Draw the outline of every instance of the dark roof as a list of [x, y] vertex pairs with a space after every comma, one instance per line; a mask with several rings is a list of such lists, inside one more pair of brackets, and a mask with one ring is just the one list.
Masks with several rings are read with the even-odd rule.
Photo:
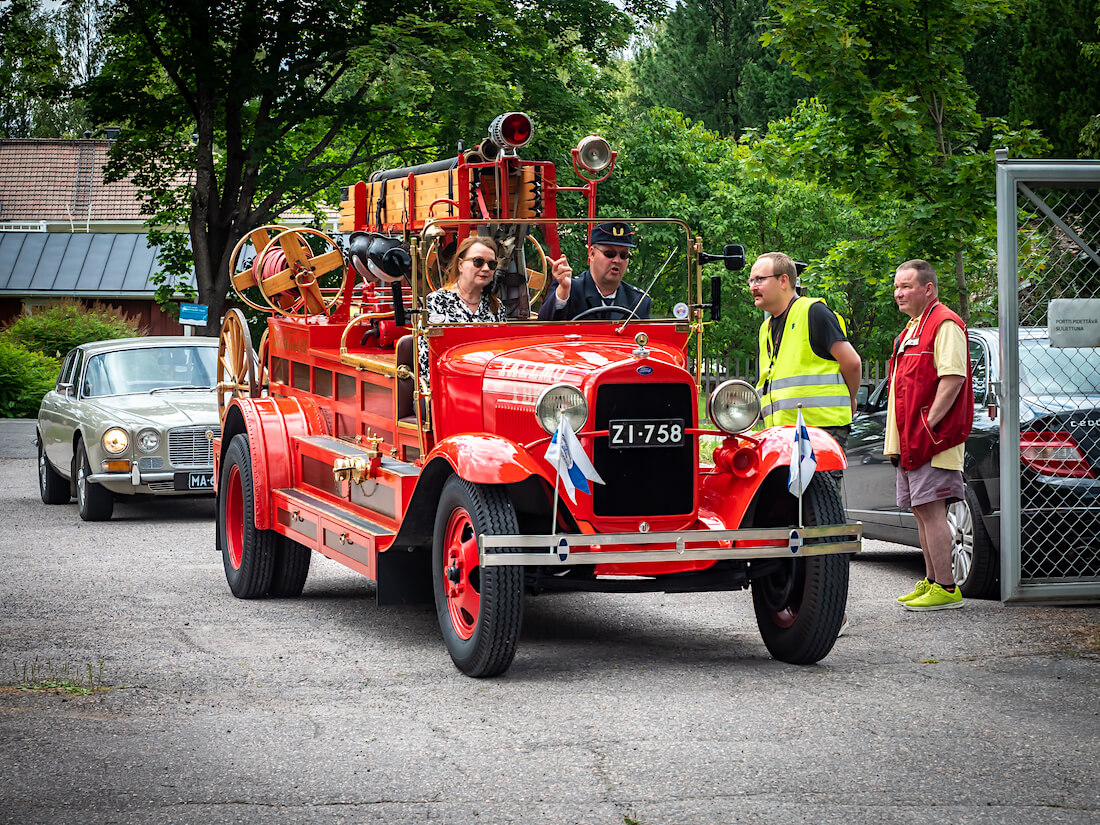
[[146, 233], [92, 233], [0, 232], [0, 295], [25, 295], [55, 293], [78, 296], [150, 298], [157, 288], [149, 279], [159, 270], [156, 260], [157, 248], [148, 246]]
[[103, 173], [111, 140], [0, 140], [0, 220], [12, 222], [38, 221], [83, 223], [110, 221], [143, 221], [146, 216], [142, 214], [136, 187], [129, 179], [109, 184], [103, 183]]

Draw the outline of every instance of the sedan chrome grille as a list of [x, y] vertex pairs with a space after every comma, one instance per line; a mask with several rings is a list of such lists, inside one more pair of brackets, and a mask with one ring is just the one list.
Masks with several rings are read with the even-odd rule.
[[168, 438], [169, 461], [173, 467], [208, 467], [213, 465], [213, 441], [207, 437], [207, 432], [212, 432], [214, 437], [218, 437], [220, 433], [220, 427], [187, 427], [169, 431]]

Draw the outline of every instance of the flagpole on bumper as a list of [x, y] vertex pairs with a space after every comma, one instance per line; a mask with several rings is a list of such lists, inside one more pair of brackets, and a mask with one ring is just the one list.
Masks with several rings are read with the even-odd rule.
[[[802, 473], [802, 467], [801, 454], [797, 458], [798, 496], [797, 507], [798, 525], [799, 529], [804, 529], [803, 516], [803, 509], [802, 494], [803, 490]], [[802, 415], [802, 404], [797, 404], [797, 425], [799, 434], [804, 426], [804, 421]], [[796, 438], [796, 446], [799, 441]]]
[[[551, 535], [556, 534], [557, 520], [557, 514], [559, 498], [559, 489], [561, 474], [561, 461], [555, 461], [555, 467], [556, 471], [555, 478], [552, 511], [552, 520], [550, 532]], [[561, 420], [563, 413], [559, 412], [559, 420], [557, 430], [554, 436], [554, 440], [559, 437], [561, 430]]]

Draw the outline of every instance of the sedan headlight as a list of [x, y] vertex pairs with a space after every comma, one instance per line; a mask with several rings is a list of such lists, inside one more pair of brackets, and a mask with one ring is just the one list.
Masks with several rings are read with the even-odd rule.
[[718, 429], [730, 434], [743, 432], [751, 428], [758, 420], [761, 408], [759, 396], [754, 387], [742, 380], [729, 380], [719, 385], [709, 397], [707, 410], [708, 416]]
[[116, 455], [125, 451], [129, 445], [129, 434], [122, 428], [115, 427], [106, 431], [102, 438], [102, 444], [105, 451], [111, 454]]
[[158, 431], [151, 429], [145, 429], [138, 434], [137, 441], [139, 448], [144, 452], [152, 452], [156, 450], [160, 443], [160, 435]]
[[556, 433], [560, 416], [564, 415], [574, 432], [579, 432], [587, 420], [588, 414], [587, 403], [582, 392], [572, 385], [560, 384], [546, 388], [539, 397], [536, 406], [536, 414], [543, 429], [549, 434]]

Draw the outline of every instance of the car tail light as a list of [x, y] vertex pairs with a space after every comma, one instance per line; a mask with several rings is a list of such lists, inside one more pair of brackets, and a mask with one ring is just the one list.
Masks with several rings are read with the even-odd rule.
[[1021, 437], [1021, 458], [1025, 465], [1040, 474], [1054, 476], [1086, 478], [1096, 478], [1095, 474], [1082, 453], [1076, 441], [1068, 431], [1042, 431], [1041, 432], [1023, 433]]

